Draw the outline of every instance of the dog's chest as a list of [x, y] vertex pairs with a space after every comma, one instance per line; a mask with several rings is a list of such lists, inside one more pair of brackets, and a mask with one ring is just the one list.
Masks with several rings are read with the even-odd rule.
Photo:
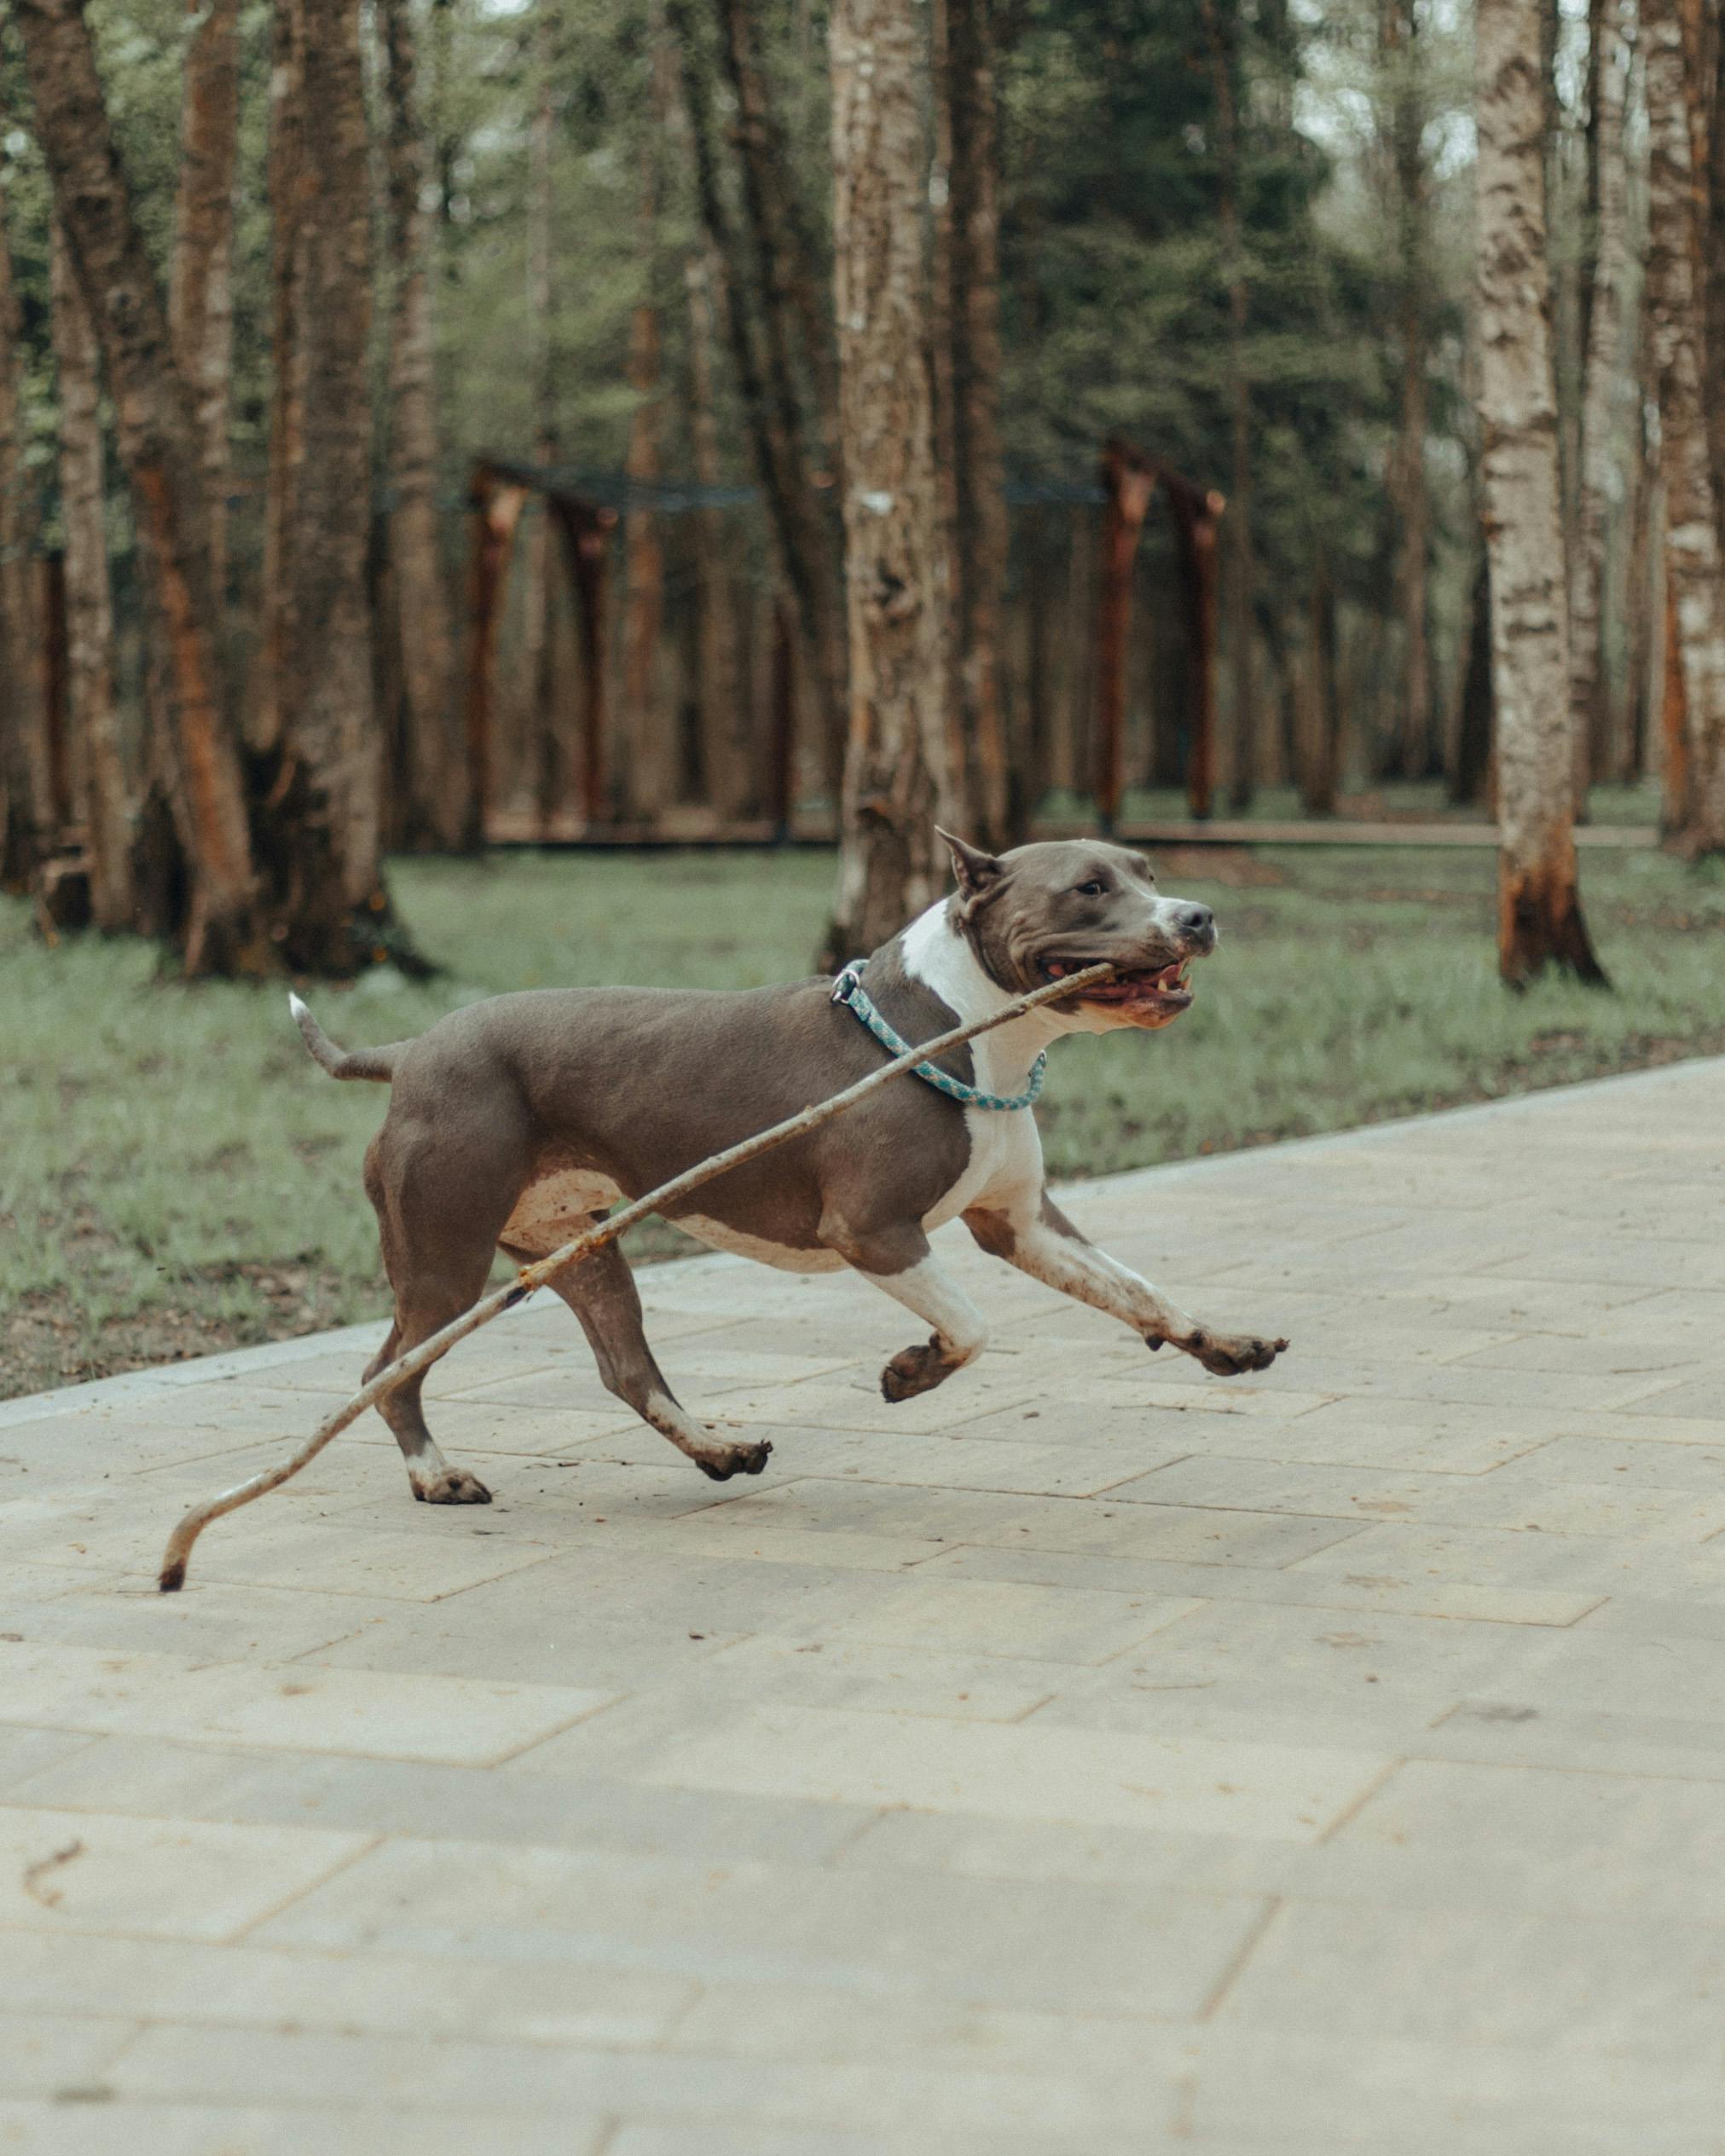
[[959, 1216], [981, 1198], [1022, 1185], [1033, 1188], [1040, 1176], [1040, 1147], [1033, 1119], [1028, 1110], [1002, 1112], [966, 1107], [964, 1112], [970, 1145], [969, 1159], [957, 1181], [923, 1217], [923, 1225], [929, 1230]]

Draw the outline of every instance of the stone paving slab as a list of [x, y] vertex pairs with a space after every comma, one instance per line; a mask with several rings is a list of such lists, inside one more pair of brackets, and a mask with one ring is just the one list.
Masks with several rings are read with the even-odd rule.
[[1725, 2156], [1725, 1061], [1090, 1184], [1067, 1200], [1085, 1228], [1216, 1323], [1288, 1331], [1294, 1350], [1260, 1379], [1213, 1382], [942, 1234], [996, 1332], [981, 1364], [901, 1408], [880, 1402], [877, 1371], [909, 1338], [903, 1314], [860, 1285], [706, 1258], [643, 1276], [649, 1330], [683, 1398], [713, 1421], [771, 1431], [776, 1451], [761, 1482], [710, 1486], [605, 1394], [565, 1310], [530, 1303], [450, 1357], [428, 1389], [440, 1440], [496, 1490], [486, 1512], [414, 1506], [387, 1431], [368, 1419], [283, 1490], [208, 1532], [181, 1597], [152, 1591], [163, 1538], [184, 1505], [276, 1458], [353, 1385], [379, 1331], [367, 1326], [0, 1406], [0, 2156], [388, 2156], [505, 2148], [524, 2156], [1075, 2156], [1194, 2149], [1203, 2156]]

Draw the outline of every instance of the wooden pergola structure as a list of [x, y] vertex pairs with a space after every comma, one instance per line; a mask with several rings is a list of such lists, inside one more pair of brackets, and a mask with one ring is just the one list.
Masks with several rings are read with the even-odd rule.
[[517, 529], [530, 495], [540, 494], [559, 537], [579, 625], [582, 656], [580, 701], [570, 730], [578, 742], [579, 801], [585, 822], [601, 822], [607, 805], [606, 741], [607, 552], [618, 512], [575, 492], [552, 471], [526, 463], [487, 458], [475, 465], [468, 494], [472, 529], [469, 583], [469, 639], [465, 707], [465, 736], [471, 841], [482, 843], [491, 780], [495, 668], [501, 598]]
[[[631, 500], [600, 501], [570, 471], [494, 456], [475, 463], [468, 491], [471, 531], [464, 728], [471, 838], [611, 843], [693, 835], [674, 818], [661, 829], [618, 822], [610, 760], [609, 558], [614, 531]], [[1206, 820], [1213, 814], [1216, 760], [1214, 680], [1218, 627], [1218, 529], [1225, 500], [1120, 436], [1106, 443], [1099, 471], [1100, 493], [1069, 486], [1050, 498], [1101, 504], [1103, 514], [1097, 597], [1092, 782], [1097, 822], [1105, 832], [1118, 829], [1126, 783], [1126, 659], [1132, 612], [1134, 566], [1143, 525], [1159, 488], [1172, 517], [1181, 588], [1180, 616], [1187, 653], [1188, 744], [1184, 777], [1190, 816]], [[524, 509], [538, 494], [559, 535], [579, 632], [580, 666], [567, 712], [540, 714], [570, 747], [565, 767], [576, 774], [574, 818], [502, 815], [493, 803], [497, 651], [509, 564]], [[701, 835], [755, 842], [792, 834], [796, 691], [795, 635], [782, 604], [773, 609], [767, 663], [764, 817]], [[667, 503], [650, 497], [643, 509], [680, 506], [686, 489], [666, 487]], [[750, 489], [725, 489], [726, 506], [751, 499]]]
[[1226, 500], [1218, 491], [1206, 489], [1123, 438], [1115, 436], [1105, 446], [1100, 472], [1104, 500], [1098, 603], [1094, 791], [1101, 827], [1111, 834], [1118, 826], [1125, 777], [1126, 657], [1132, 610], [1133, 566], [1143, 525], [1159, 486], [1172, 515], [1184, 594], [1191, 702], [1191, 736], [1185, 776], [1189, 810], [1193, 819], [1207, 819], [1213, 813], [1216, 764], [1214, 684], [1218, 614], [1217, 532]]

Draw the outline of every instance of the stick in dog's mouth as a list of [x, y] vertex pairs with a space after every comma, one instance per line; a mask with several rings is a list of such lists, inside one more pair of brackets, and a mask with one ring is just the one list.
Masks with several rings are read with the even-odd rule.
[[[1131, 970], [1118, 968], [1111, 979], [1085, 988], [1075, 1000], [1118, 1009], [1129, 1014], [1167, 1020], [1187, 1009], [1194, 1000], [1190, 978], [1192, 959], [1190, 956], [1157, 968]], [[1096, 961], [1047, 959], [1041, 961], [1041, 971], [1052, 981]]]

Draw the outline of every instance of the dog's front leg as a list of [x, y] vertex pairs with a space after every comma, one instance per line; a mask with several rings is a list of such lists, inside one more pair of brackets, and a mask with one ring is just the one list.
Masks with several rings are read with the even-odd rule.
[[1227, 1376], [1266, 1368], [1288, 1344], [1287, 1340], [1221, 1333], [1201, 1325], [1136, 1273], [1089, 1242], [1043, 1191], [1034, 1204], [1012, 1207], [973, 1206], [963, 1217], [981, 1247], [1062, 1292], [1115, 1317], [1139, 1333], [1154, 1350], [1167, 1341], [1191, 1355], [1213, 1374]]
[[881, 1390], [887, 1401], [896, 1403], [934, 1388], [978, 1355], [987, 1339], [987, 1326], [981, 1314], [934, 1254], [919, 1224], [912, 1223], [859, 1230], [830, 1220], [822, 1222], [821, 1238], [876, 1286], [930, 1324], [935, 1332], [926, 1345], [912, 1346], [892, 1357], [881, 1373]]

